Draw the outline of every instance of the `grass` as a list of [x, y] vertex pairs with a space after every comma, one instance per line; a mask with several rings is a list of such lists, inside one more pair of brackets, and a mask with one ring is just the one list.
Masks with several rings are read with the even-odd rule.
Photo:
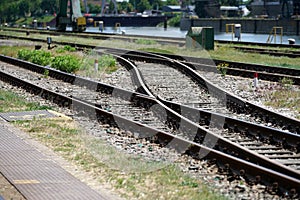
[[49, 22], [55, 18], [53, 15], [47, 15], [49, 16], [44, 16], [36, 18], [28, 17], [30, 18], [21, 18], [16, 21], [16, 24], [21, 25], [25, 24], [26, 25], [32, 25], [34, 19], [36, 19], [38, 23], [40, 23]]
[[0, 112], [11, 112], [24, 111], [39, 110], [52, 109], [49, 107], [45, 106], [41, 106], [37, 103], [27, 102], [24, 98], [17, 95], [12, 92], [8, 91], [0, 90]]
[[0, 46], [0, 54], [1, 54], [12, 57], [17, 57], [17, 54], [19, 50], [24, 49], [30, 49], [30, 47], [18, 46]]
[[[65, 36], [51, 36], [54, 41], [60, 41], [81, 43], [86, 44], [98, 45], [101, 50], [101, 46], [118, 48], [139, 50], [155, 52], [160, 53], [164, 53], [175, 54], [180, 55], [184, 57], [185, 55], [190, 56], [210, 58], [232, 61], [253, 63], [267, 65], [284, 67], [300, 69], [300, 58], [277, 57], [259, 54], [251, 53], [247, 53], [233, 49], [231, 44], [221, 45], [216, 45], [215, 51], [207, 51], [192, 49], [187, 49], [184, 47], [180, 47], [173, 45], [161, 45], [157, 43], [145, 42], [145, 40], [141, 39], [141, 44], [137, 44], [133, 42], [129, 42], [117, 40], [98, 40], [87, 38], [77, 38]], [[84, 64], [81, 69], [79, 73], [91, 77], [95, 75], [94, 66], [94, 60], [99, 57], [96, 53], [96, 51], [91, 50], [87, 52], [89, 53], [79, 55], [77, 56], [85, 57]], [[269, 96], [269, 100], [272, 102], [266, 103], [269, 105], [274, 104], [275, 107], [282, 106], [288, 106], [288, 108], [294, 109], [292, 102], [287, 104], [278, 104], [279, 100], [271, 96], [275, 95], [276, 96], [280, 94], [274, 94]], [[0, 52], [6, 53], [8, 55], [14, 54], [18, 49], [23, 47], [0, 47]], [[101, 74], [110, 73], [116, 70], [119, 67], [102, 67], [97, 73], [97, 77], [101, 76]], [[9, 31], [3, 31], [3, 33], [13, 35], [20, 35], [24, 36], [24, 33], [16, 33]], [[45, 37], [37, 34], [31, 34], [31, 37], [38, 38]], [[283, 96], [284, 97], [292, 96], [292, 94], [287, 94], [291, 92], [287, 90]], [[297, 103], [297, 94], [295, 97]], [[70, 53], [75, 53], [73, 52], [67, 52]], [[278, 103], [273, 103], [273, 101]], [[298, 107], [295, 105], [296, 109]]]
[[135, 43], [141, 45], [139, 44], [146, 45], [154, 45], [158, 43], [154, 40], [144, 39], [137, 39], [135, 42]]
[[298, 113], [296, 116], [296, 118], [300, 119], [300, 91], [295, 91], [290, 89], [289, 86], [283, 86], [281, 90], [271, 91], [268, 93], [266, 95], [265, 105], [277, 108], [287, 108], [294, 111]]
[[185, 174], [174, 164], [151, 161], [141, 158], [123, 153], [112, 147], [102, 140], [88, 135], [75, 123], [70, 119], [60, 119], [42, 119], [30, 121], [21, 121], [15, 122], [15, 125], [27, 132], [32, 137], [38, 140], [46, 145], [62, 156], [70, 162], [74, 163], [87, 172], [100, 183], [104, 184], [108, 184], [123, 197], [127, 199], [221, 199], [227, 199], [215, 193], [198, 179], [194, 179]]
[[140, 50], [148, 52], [158, 53], [169, 54], [173, 54], [175, 53], [169, 50], [164, 49], [152, 48], [142, 48], [144, 49], [140, 49]]
[[230, 47], [230, 45], [223, 45], [221, 46], [216, 48], [215, 51], [211, 51], [209, 52], [212, 58], [230, 61], [243, 62], [259, 64], [283, 67], [300, 69], [300, 58], [294, 58], [282, 57], [272, 56], [261, 54], [251, 53], [247, 53], [240, 51], [234, 49]]
[[[127, 155], [108, 145], [102, 140], [90, 136], [86, 133], [71, 120], [67, 119], [41, 119], [39, 120], [15, 122], [15, 125], [28, 132], [30, 135], [51, 148], [66, 159], [74, 163], [91, 174], [99, 183], [111, 185], [120, 194], [128, 199], [226, 199], [215, 193], [198, 179], [193, 179], [185, 174], [174, 164], [168, 164], [160, 162], [149, 161], [139, 157]], [[205, 51], [191, 50], [174, 46], [170, 46], [157, 44], [137, 44], [115, 40], [97, 41], [99, 40], [56, 36], [51, 36], [54, 40], [59, 41], [74, 42], [104, 46], [139, 50], [139, 49], [171, 53], [182, 55], [209, 57], [228, 60], [255, 62], [255, 63], [268, 64], [274, 63], [289, 67], [292, 66], [299, 67], [295, 59], [285, 58], [277, 58], [264, 55], [262, 56], [239, 52], [227, 46], [218, 47], [215, 51]], [[288, 100], [287, 106], [299, 110], [299, 94], [293, 97], [288, 89], [283, 89], [280, 95], [275, 93], [270, 95], [270, 100], [274, 106], [281, 106]], [[24, 100], [15, 100], [15, 95], [10, 94], [6, 96], [0, 92], [0, 109], [11, 108], [18, 110], [30, 109], [38, 107], [38, 105], [24, 102]], [[91, 57], [90, 64], [93, 68], [93, 61], [94, 57]], [[32, 34], [31, 37], [39, 37]], [[148, 169], [157, 169], [153, 171]], [[284, 101], [278, 100], [283, 98]], [[5, 51], [9, 51], [7, 47]]]
[[[92, 49], [92, 51], [86, 53], [86, 55], [83, 60], [83, 63], [78, 73], [78, 74], [93, 78], [101, 78], [101, 75], [108, 74], [112, 73], [118, 70], [120, 67], [114, 57], [110, 55], [98, 55], [96, 51], [95, 53]], [[98, 67], [95, 67], [95, 63], [96, 59], [98, 62]]]

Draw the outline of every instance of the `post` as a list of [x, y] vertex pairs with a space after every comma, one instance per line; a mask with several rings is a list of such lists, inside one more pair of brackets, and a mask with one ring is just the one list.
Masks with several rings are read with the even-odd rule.
[[104, 25], [103, 21], [99, 21], [99, 31], [103, 32]]
[[275, 27], [274, 32], [274, 41], [275, 45], [277, 41], [276, 38], [276, 31], [277, 29]]
[[98, 59], [95, 59], [94, 64], [94, 70], [97, 74], [98, 70]]
[[165, 17], [164, 22], [164, 30], [167, 30], [167, 17]]
[[52, 42], [52, 38], [51, 37], [47, 37], [48, 50], [52, 49], [51, 48], [50, 46]]
[[255, 71], [254, 76], [253, 85], [255, 89], [258, 87], [258, 73], [256, 72]]

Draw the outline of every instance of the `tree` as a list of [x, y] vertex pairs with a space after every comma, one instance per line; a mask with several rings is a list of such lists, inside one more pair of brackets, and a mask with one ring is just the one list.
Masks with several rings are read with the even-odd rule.
[[198, 17], [203, 18], [205, 18], [207, 15], [207, 11], [206, 13], [205, 7], [208, 3], [208, 1], [195, 1], [195, 11], [198, 16]]
[[157, 9], [161, 8], [163, 4], [163, 1], [159, 0], [153, 0], [151, 1], [150, 2], [151, 6], [152, 4], [152, 9], [156, 10]]
[[239, 6], [239, 2], [241, 1], [238, 0], [219, 0], [220, 5], [223, 6]]
[[143, 11], [151, 9], [151, 6], [148, 0], [141, 0], [139, 4], [137, 4], [137, 9], [139, 12], [143, 12]]
[[1, 0], [0, 5], [0, 13], [1, 23], [3, 22], [7, 22], [12, 21], [16, 18], [18, 17], [19, 10], [18, 1], [6, 0]]
[[138, 10], [137, 9], [137, 6], [140, 2], [142, 0], [129, 0], [129, 3], [133, 5], [134, 11]]
[[57, 0], [43, 0], [41, 3], [41, 8], [45, 14], [46, 13], [52, 14], [55, 13], [58, 9], [58, 4]]
[[21, 0], [19, 4], [20, 11], [20, 15], [25, 17], [29, 17], [33, 14], [31, 13], [38, 14], [44, 11], [41, 11], [41, 4], [42, 0]]
[[128, 13], [134, 11], [134, 8], [132, 4], [128, 2], [124, 1], [119, 3], [118, 2], [118, 7], [120, 11], [120, 13]]
[[89, 13], [101, 13], [101, 6], [92, 4], [88, 4], [89, 9]]
[[167, 0], [166, 3], [166, 5], [179, 5], [179, 1], [177, 0]]

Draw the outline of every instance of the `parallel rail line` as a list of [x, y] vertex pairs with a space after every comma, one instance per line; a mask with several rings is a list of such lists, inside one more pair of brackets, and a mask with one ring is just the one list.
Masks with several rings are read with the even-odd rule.
[[276, 124], [280, 127], [286, 127], [286, 129], [293, 133], [300, 133], [300, 125], [299, 120], [281, 115], [272, 111], [270, 111], [260, 106], [254, 104], [232, 94], [227, 92], [211, 83], [210, 81], [203, 78], [191, 68], [183, 63], [163, 56], [151, 53], [132, 51], [128, 52], [121, 50], [109, 50], [109, 52], [119, 53], [122, 57], [140, 61], [145, 62], [155, 63], [159, 63], [174, 67], [180, 71], [182, 71], [189, 76], [204, 89], [209, 90], [210, 94], [217, 98], [221, 98], [219, 102], [226, 102], [226, 107], [231, 109], [238, 113], [250, 114], [255, 117], [262, 119], [263, 122], [269, 123]]
[[[228, 64], [227, 73], [229, 75], [245, 77], [249, 78], [253, 78], [255, 72], [259, 72], [259, 79], [270, 81], [278, 82], [284, 78], [292, 80], [295, 85], [300, 85], [300, 70], [296, 69], [280, 67], [272, 66], [267, 66], [256, 64], [245, 63], [214, 59], [199, 58], [193, 57], [173, 55], [161, 54], [160, 55], [181, 61], [183, 63], [197, 70], [198, 69], [204, 71], [214, 71], [216, 68], [216, 66], [224, 63]], [[68, 45], [75, 47], [79, 49], [95, 49], [99, 46], [82, 44], [67, 42], [62, 42], [52, 41], [53, 44]], [[24, 40], [28, 40], [38, 42], [46, 42], [46, 40], [26, 37], [16, 36], [9, 36], [0, 34], [0, 37], [5, 38], [19, 39]], [[106, 49], [112, 51], [115, 49], [106, 47], [101, 47], [102, 49]], [[126, 51], [128, 52], [128, 50], [123, 50]]]
[[293, 58], [296, 58], [300, 57], [300, 51], [294, 51], [290, 50], [286, 51], [272, 49], [268, 49], [253, 47], [234, 46], [233, 46], [234, 49], [240, 50], [245, 52], [254, 53], [264, 54], [273, 56], [277, 56], [281, 57], [281, 56]]
[[[154, 104], [158, 104], [164, 112], [168, 114], [167, 123], [172, 127], [187, 133], [194, 128], [197, 132], [198, 137], [202, 138], [206, 135], [210, 135], [210, 138], [218, 138], [218, 149], [224, 151], [224, 153], [212, 149], [212, 151], [204, 158], [216, 160], [223, 170], [228, 170], [236, 175], [245, 176], [247, 180], [255, 182], [261, 182], [270, 186], [271, 190], [279, 190], [281, 194], [286, 191], [289, 195], [295, 195], [299, 190], [299, 173], [289, 168], [277, 164], [276, 168], [273, 162], [266, 161], [266, 159], [252, 153], [248, 150], [235, 145], [231, 142], [218, 136], [213, 133], [202, 128], [198, 125], [179, 115], [151, 96], [146, 98], [142, 95], [134, 94], [132, 99], [140, 106], [148, 107]], [[62, 106], [72, 107], [76, 110], [83, 112], [89, 116], [95, 116], [91, 114], [97, 112], [97, 117], [100, 121], [114, 125], [122, 123], [127, 125], [121, 127], [133, 131], [146, 131], [142, 134], [149, 134], [149, 137], [155, 135], [155, 141], [158, 141], [162, 144], [166, 144], [175, 139], [181, 145], [172, 147], [180, 151], [180, 146], [188, 147], [187, 153], [191, 154], [199, 158], [199, 149], [203, 148], [210, 151], [211, 148], [201, 145], [191, 141], [194, 137], [189, 140], [183, 139], [181, 137], [173, 135], [127, 119], [118, 115], [116, 115], [104, 109], [100, 109], [102, 105], [98, 105], [56, 93], [18, 79], [1, 71], [1, 80], [9, 82], [14, 85], [18, 85], [31, 92], [40, 95], [44, 98], [52, 100]], [[55, 76], [59, 79], [73, 83], [75, 78], [77, 84], [87, 87], [92, 85], [92, 88], [95, 88], [95, 82], [91, 81], [72, 75], [53, 70], [47, 68], [50, 76]], [[1, 56], [1, 60], [15, 64], [22, 65], [26, 68], [30, 68], [34, 71], [44, 72], [45, 68], [25, 62], [21, 62], [16, 59]], [[97, 82], [96, 87], [98, 92], [112, 93], [116, 88], [98, 83]], [[234, 157], [238, 155], [251, 160], [254, 164], [249, 163], [225, 154], [225, 152], [231, 152]], [[134, 65], [127, 62], [123, 58], [118, 58], [119, 62], [129, 68], [134, 68]], [[144, 86], [141, 77], [136, 76], [140, 83], [143, 93], [149, 93], [148, 88]], [[125, 95], [129, 95], [127, 91], [117, 89], [120, 96]], [[277, 172], [255, 165], [256, 163], [271, 169], [275, 168]], [[230, 125], [235, 127], [236, 122]], [[226, 157], [220, 158], [222, 154]], [[289, 175], [282, 175], [285, 173], [289, 173]], [[226, 123], [230, 124], [230, 119]]]
[[[166, 44], [176, 44], [180, 46], [186, 45], [185, 44], [185, 38], [171, 37], [165, 37], [167, 36], [161, 37], [154, 36], [138, 35], [124, 35], [113, 33], [95, 33], [91, 32], [87, 33], [87, 32], [82, 33], [62, 32], [58, 32], [54, 30], [40, 30], [25, 28], [27, 29], [9, 28], [4, 28], [4, 30], [26, 33], [34, 33], [52, 35], [61, 35], [72, 36], [76, 35], [76, 37], [89, 37], [97, 39], [113, 39], [114, 37], [122, 40], [131, 41], [136, 38], [142, 38], [154, 40], [161, 43]], [[252, 45], [264, 47], [279, 47], [289, 49], [299, 49], [300, 45], [295, 44], [293, 45], [288, 44], [262, 43], [253, 42], [237, 41], [215, 40], [218, 43], [222, 44], [247, 45], [251, 46]]]

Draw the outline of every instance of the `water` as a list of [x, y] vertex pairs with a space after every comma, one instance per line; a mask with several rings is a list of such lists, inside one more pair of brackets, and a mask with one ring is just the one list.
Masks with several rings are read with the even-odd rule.
[[[136, 35], [146, 35], [151, 36], [168, 37], [181, 38], [185, 38], [187, 31], [182, 31], [178, 28], [173, 27], [169, 27], [165, 31], [163, 27], [121, 27], [117, 29], [116, 29], [112, 27], [106, 27], [103, 31], [103, 33], [113, 33], [117, 34]], [[241, 36], [241, 41], [247, 42], [266, 43], [268, 36], [267, 34], [258, 34], [242, 33]], [[232, 36], [231, 34], [221, 33], [215, 33], [215, 39], [218, 40], [232, 41]], [[282, 43], [285, 44], [289, 44], [288, 39], [291, 38], [295, 39], [296, 43], [296, 44], [300, 44], [300, 36], [285, 36], [285, 34], [282, 38]], [[98, 27], [88, 27], [86, 31], [87, 32], [100, 32]], [[280, 36], [276, 36], [276, 43], [280, 44], [281, 42]], [[233, 41], [237, 41], [237, 38], [233, 38]], [[274, 40], [271, 42], [274, 43]]]

